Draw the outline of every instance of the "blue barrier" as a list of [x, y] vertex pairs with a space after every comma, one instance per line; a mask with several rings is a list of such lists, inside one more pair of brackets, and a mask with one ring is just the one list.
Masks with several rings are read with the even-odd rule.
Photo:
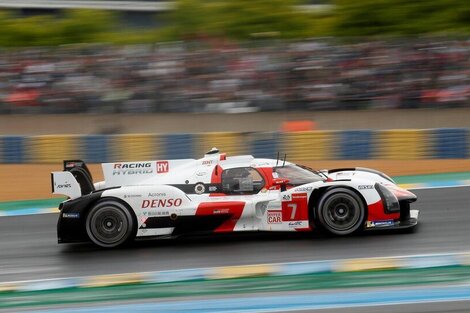
[[351, 130], [349, 131], [342, 131], [340, 137], [340, 148], [339, 146], [340, 154], [339, 159], [371, 159], [373, 156], [373, 148], [375, 145], [374, 134], [372, 130]]
[[258, 158], [275, 158], [277, 154], [280, 150], [280, 133], [257, 133], [251, 135], [251, 148], [250, 150], [252, 155]]
[[195, 139], [192, 134], [169, 134], [163, 136], [163, 143], [165, 151], [164, 155], [166, 159], [179, 159], [190, 158], [194, 156], [193, 143]]
[[5, 136], [0, 138], [1, 142], [2, 150], [2, 154], [1, 158], [3, 163], [23, 163], [27, 161], [27, 155], [25, 147], [25, 143], [27, 140], [27, 138], [23, 136]]
[[103, 135], [87, 135], [82, 138], [84, 149], [83, 153], [84, 155], [84, 161], [90, 163], [101, 163], [110, 161], [109, 158], [109, 152], [110, 148], [109, 141], [109, 136]]
[[433, 153], [432, 151], [433, 158], [439, 159], [456, 158], [468, 158], [468, 130], [460, 128], [451, 128], [447, 129], [445, 128], [443, 129], [436, 129], [432, 131], [433, 143]]
[[384, 131], [372, 130], [318, 131], [291, 133], [272, 132], [268, 133], [215, 133], [193, 134], [164, 134], [89, 135], [77, 136], [62, 135], [54, 136], [0, 136], [0, 163], [51, 163], [63, 158], [81, 158], [90, 163], [100, 163], [120, 160], [125, 161], [158, 158], [172, 159], [199, 158], [211, 147], [215, 145], [230, 156], [234, 154], [251, 154], [258, 158], [276, 158], [277, 153], [287, 153], [289, 159], [294, 161], [329, 160], [364, 160], [377, 158], [396, 159], [464, 159], [470, 157], [470, 130], [465, 128], [445, 128], [426, 130], [388, 130]]

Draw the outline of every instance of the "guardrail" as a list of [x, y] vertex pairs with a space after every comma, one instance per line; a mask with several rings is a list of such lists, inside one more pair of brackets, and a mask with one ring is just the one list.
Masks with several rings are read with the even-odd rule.
[[252, 133], [236, 132], [221, 132], [190, 134], [136, 134], [114, 135], [51, 135], [29, 136], [0, 136], [0, 163], [56, 163], [66, 159], [81, 159], [90, 163], [159, 159], [200, 158], [206, 151], [215, 146], [229, 155], [251, 154], [257, 157], [275, 158], [278, 152], [282, 155], [286, 153], [289, 159], [297, 161], [328, 160], [407, 159], [464, 159], [470, 157], [470, 128], [440, 128], [436, 129], [365, 130], [324, 131]]

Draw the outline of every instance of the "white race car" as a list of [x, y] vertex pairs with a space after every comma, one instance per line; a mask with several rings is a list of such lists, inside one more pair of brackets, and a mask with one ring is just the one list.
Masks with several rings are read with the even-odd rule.
[[52, 193], [66, 195], [69, 199], [61, 203], [57, 230], [59, 243], [90, 241], [102, 247], [115, 247], [138, 238], [166, 238], [195, 233], [222, 233], [248, 231], [301, 232], [319, 228], [335, 235], [347, 235], [366, 229], [410, 228], [417, 224], [418, 210], [410, 210], [410, 204], [418, 199], [414, 194], [397, 186], [390, 177], [377, 171], [364, 168], [354, 168], [318, 171], [278, 159], [258, 159], [249, 155], [228, 157], [214, 148], [201, 159], [161, 160], [151, 161], [107, 163], [102, 164], [105, 180], [94, 184], [90, 173], [83, 161], [64, 161], [64, 171], [52, 173]]

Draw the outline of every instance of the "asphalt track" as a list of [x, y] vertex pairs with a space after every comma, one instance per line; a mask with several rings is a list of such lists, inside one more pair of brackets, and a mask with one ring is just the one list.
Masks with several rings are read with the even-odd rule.
[[470, 187], [416, 190], [419, 200], [414, 207], [420, 209], [420, 224], [415, 233], [372, 233], [344, 238], [334, 238], [311, 233], [291, 234], [252, 233], [220, 236], [184, 238], [173, 240], [139, 242], [129, 247], [112, 250], [102, 250], [90, 244], [78, 244], [58, 245], [56, 239], [56, 214], [49, 214], [0, 218], [0, 282], [11, 281], [133, 272], [248, 264], [287, 262], [365, 257], [391, 256], [470, 251]]

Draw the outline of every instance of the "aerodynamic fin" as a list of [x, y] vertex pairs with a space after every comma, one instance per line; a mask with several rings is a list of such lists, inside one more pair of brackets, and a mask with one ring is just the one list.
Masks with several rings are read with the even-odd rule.
[[67, 171], [63, 171], [59, 172], [52, 172], [51, 174], [52, 194], [58, 194], [67, 196], [72, 199], [78, 198], [78, 197], [82, 196], [82, 193], [80, 185], [75, 178], [71, 172]]

